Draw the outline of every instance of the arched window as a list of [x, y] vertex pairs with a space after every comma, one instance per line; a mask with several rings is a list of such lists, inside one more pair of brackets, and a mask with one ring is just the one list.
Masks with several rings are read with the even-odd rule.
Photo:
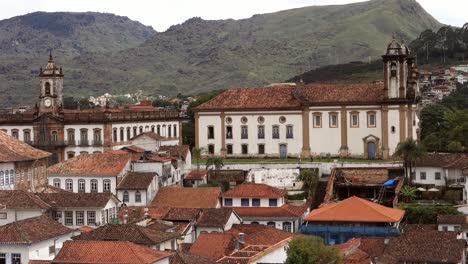
[[58, 141], [58, 135], [57, 131], [52, 131], [51, 136], [51, 140], [54, 144], [55, 143]]
[[275, 222], [269, 222], [268, 221], [267, 226], [275, 228]]
[[160, 135], [161, 135], [161, 129], [160, 125], [157, 125], [157, 134]]
[[283, 230], [287, 232], [291, 232], [292, 230], [291, 226], [292, 228], [291, 222], [283, 222]]
[[67, 191], [73, 191], [73, 183], [72, 179], [67, 179], [65, 182], [66, 186], [65, 186]]
[[4, 184], [4, 172], [2, 171], [0, 171], [0, 186], [3, 186]]
[[176, 137], [177, 137], [177, 125], [174, 124], [173, 127], [173, 136]]
[[154, 134], [155, 130], [155, 126], [153, 124], [151, 127], [151, 132], [153, 132]]
[[122, 126], [120, 129], [120, 141], [124, 141], [125, 140], [124, 137], [124, 129]]
[[85, 192], [85, 180], [83, 179], [79, 179], [78, 182], [78, 192]]
[[251, 222], [251, 224], [259, 224], [259, 222], [253, 221], [255, 222]]
[[140, 191], [136, 191], [135, 196], [135, 201], [136, 203], [140, 203], [141, 201], [141, 195]]
[[12, 129], [12, 133], [11, 131], [12, 135], [12, 137], [17, 138], [15, 139], [19, 139], [19, 130], [17, 129]]
[[5, 183], [5, 186], [8, 186], [10, 184], [9, 181], [9, 172], [7, 169], [5, 172], [5, 181], [4, 179]]
[[91, 186], [91, 192], [97, 192], [98, 190], [98, 181], [96, 179], [92, 179], [90, 182]]
[[124, 203], [128, 203], [129, 201], [129, 195], [128, 191], [124, 191], [123, 196], [123, 201]]
[[142, 134], [143, 132], [143, 126], [140, 126], [139, 129], [139, 133]]
[[61, 183], [60, 179], [54, 179], [53, 182], [53, 186], [57, 188], [61, 188]]
[[51, 93], [51, 86], [49, 82], [46, 82], [45, 85], [45, 95], [50, 95]]
[[171, 137], [172, 136], [171, 125], [168, 125], [168, 137]]
[[145, 126], [145, 132], [149, 131], [149, 126], [147, 126], [149, 125]]
[[127, 141], [130, 141], [131, 137], [131, 128], [129, 127], [126, 128], [127, 136]]
[[117, 142], [117, 130], [115, 127], [113, 130], [113, 142]]
[[106, 192], [110, 192], [111, 186], [111, 181], [109, 180], [104, 180], [103, 183], [103, 191]]

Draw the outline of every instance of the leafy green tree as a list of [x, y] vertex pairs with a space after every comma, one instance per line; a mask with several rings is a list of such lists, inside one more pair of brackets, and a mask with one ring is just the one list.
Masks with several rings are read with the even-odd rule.
[[209, 156], [206, 162], [206, 169], [208, 170], [213, 169], [216, 171], [220, 170], [224, 165], [223, 160], [223, 158], [219, 156]]
[[287, 250], [287, 259], [285, 264], [336, 264], [341, 263], [342, 259], [341, 255], [338, 249], [331, 247], [326, 246], [321, 238], [316, 236], [311, 236], [307, 235], [293, 238], [289, 243], [289, 247]]
[[318, 183], [319, 179], [318, 174], [314, 171], [312, 171], [308, 169], [304, 169], [297, 177], [297, 180], [303, 182], [308, 194], [308, 197], [314, 198]]
[[417, 188], [412, 186], [406, 185], [404, 185], [400, 190], [399, 194], [403, 197], [405, 202], [409, 202], [415, 199], [417, 195], [416, 196], [417, 190]]
[[394, 154], [394, 156], [399, 157], [403, 161], [405, 169], [405, 179], [411, 183], [410, 177], [412, 174], [412, 168], [414, 167], [414, 163], [418, 160], [422, 158], [426, 153], [425, 149], [420, 145], [412, 138], [409, 138], [404, 141], [398, 144]]
[[192, 154], [192, 156], [196, 161], [197, 166], [197, 170], [199, 170], [200, 164], [200, 160], [202, 156], [205, 152], [204, 148], [193, 147], [192, 150], [191, 156]]
[[68, 97], [64, 97], [63, 102], [64, 109], [77, 109], [78, 107], [78, 103], [75, 99], [75, 98], [70, 96]]
[[455, 207], [451, 206], [427, 205], [411, 205], [413, 204], [402, 207], [405, 211], [405, 217], [408, 224], [437, 224], [437, 216], [446, 214], [455, 215], [461, 214]]
[[152, 103], [152, 106], [157, 107], [163, 107], [172, 106], [172, 104], [168, 101], [159, 99], [155, 99]]

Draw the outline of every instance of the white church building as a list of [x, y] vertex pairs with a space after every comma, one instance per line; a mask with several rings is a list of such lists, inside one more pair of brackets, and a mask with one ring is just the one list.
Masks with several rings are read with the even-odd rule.
[[418, 92], [418, 71], [409, 50], [406, 45], [393, 39], [383, 57], [383, 82], [370, 84], [314, 84], [294, 83], [277, 84], [256, 88], [230, 88], [209, 101], [194, 108], [195, 116], [196, 146], [206, 149], [209, 154], [231, 157], [299, 157], [306, 158], [325, 155], [374, 159], [388, 159], [393, 153], [398, 143], [409, 137], [417, 138], [418, 126], [418, 118], [416, 114], [416, 96]]

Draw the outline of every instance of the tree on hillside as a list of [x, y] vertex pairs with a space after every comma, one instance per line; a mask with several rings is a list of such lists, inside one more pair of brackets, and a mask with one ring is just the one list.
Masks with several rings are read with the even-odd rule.
[[293, 238], [289, 243], [289, 247], [287, 250], [287, 259], [285, 264], [336, 264], [341, 263], [342, 258], [340, 253], [338, 249], [331, 247], [326, 246], [323, 241], [320, 237], [306, 235]]
[[172, 106], [172, 104], [168, 101], [160, 99], [156, 99], [152, 102], [152, 106], [157, 107], [163, 107]]
[[415, 162], [423, 157], [426, 153], [425, 149], [420, 145], [412, 138], [409, 138], [404, 141], [399, 143], [394, 154], [395, 157], [399, 157], [403, 161], [405, 169], [405, 181], [409, 181], [411, 185], [411, 180], [412, 170]]
[[297, 180], [301, 181], [304, 183], [304, 187], [307, 191], [308, 193], [308, 197], [313, 198], [315, 197], [315, 194], [319, 179], [318, 174], [314, 171], [312, 171], [308, 169], [304, 169], [297, 177]]
[[197, 168], [198, 171], [200, 166], [200, 164], [199, 163], [202, 156], [205, 152], [206, 151], [202, 148], [194, 147], [192, 149], [192, 154], [191, 152], [192, 157], [196, 160]]

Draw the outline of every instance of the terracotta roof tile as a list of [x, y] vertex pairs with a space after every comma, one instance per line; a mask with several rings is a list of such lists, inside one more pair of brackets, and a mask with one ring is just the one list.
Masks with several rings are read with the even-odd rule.
[[170, 186], [172, 187], [166, 187], [160, 188], [153, 201], [151, 206], [166, 206], [174, 208], [215, 208], [219, 206], [219, 197], [221, 193], [221, 188], [219, 187], [187, 188], [189, 187]]
[[224, 228], [224, 227], [227, 223], [231, 215], [234, 213], [232, 208], [212, 208], [210, 209], [203, 209], [200, 218], [196, 221], [196, 226], [201, 227], [209, 227]]
[[335, 168], [336, 172], [336, 181], [343, 179], [347, 182], [351, 182], [353, 185], [360, 184], [382, 184], [388, 180], [389, 180], [389, 170], [386, 168]]
[[321, 222], [325, 221], [344, 222], [397, 222], [401, 220], [404, 214], [403, 210], [386, 207], [354, 196], [337, 203], [326, 204], [317, 209], [313, 210], [305, 217], [304, 221], [317, 221]]
[[41, 241], [73, 232], [74, 230], [68, 228], [44, 215], [41, 216], [17, 221], [1, 226], [0, 227], [0, 244], [9, 243], [19, 243], [26, 244], [35, 243]]
[[44, 158], [49, 156], [52, 154], [47, 152], [34, 148], [27, 144], [20, 141], [13, 137], [8, 135], [4, 132], [0, 130], [0, 162], [22, 161], [33, 160]]
[[213, 260], [217, 260], [221, 258], [230, 254], [234, 249], [234, 245], [235, 235], [231, 233], [201, 233], [195, 242], [191, 247], [189, 253], [192, 254], [208, 258]]
[[266, 220], [274, 218], [298, 218], [302, 216], [307, 210], [307, 206], [294, 206], [286, 204], [280, 207], [233, 207], [234, 211], [244, 220], [251, 219], [255, 219], [259, 220], [263, 219]]
[[202, 180], [207, 179], [208, 170], [192, 170], [191, 172], [184, 177], [184, 179], [189, 180]]
[[468, 219], [466, 215], [462, 214], [458, 215], [438, 215], [437, 218], [437, 224], [456, 224], [463, 225], [468, 223]]
[[166, 151], [168, 152], [170, 156], [178, 158], [179, 157], [180, 157], [184, 160], [186, 159], [189, 152], [190, 152], [189, 147], [189, 145], [177, 145], [173, 146], [160, 146], [159, 150], [157, 151]]
[[172, 208], [166, 213], [168, 214], [164, 215], [162, 219], [170, 221], [190, 221], [195, 220], [199, 216], [201, 212], [201, 208]]
[[123, 150], [127, 150], [134, 153], [144, 153], [145, 151], [144, 149], [136, 146], [130, 145], [131, 146], [126, 146], [121, 149]]
[[462, 169], [468, 166], [468, 153], [431, 153], [420, 159], [416, 161], [416, 166], [423, 167], [434, 167], [451, 168]]
[[264, 184], [253, 183], [249, 182], [245, 182], [223, 193], [221, 197], [247, 197], [270, 198], [279, 198], [285, 196], [287, 192], [283, 190]]
[[134, 224], [109, 224], [97, 228], [92, 231], [84, 233], [73, 238], [75, 240], [85, 240], [108, 241], [110, 240], [115, 241], [127, 241], [138, 244], [145, 245], [154, 245], [172, 239], [180, 237], [180, 233], [176, 232], [174, 225], [170, 225], [162, 222], [156, 222], [145, 227]]
[[153, 132], [149, 131], [148, 131], [137, 135], [130, 139], [131, 140], [137, 139], [137, 138], [141, 137], [146, 136], [158, 141], [165, 140], [168, 138], [159, 135]]
[[111, 193], [38, 193], [37, 196], [43, 201], [49, 205], [54, 208], [82, 208], [89, 207], [102, 208], [106, 206], [110, 199], [118, 199]]
[[121, 155], [115, 154], [104, 153], [100, 154], [83, 154], [75, 157], [54, 165], [48, 168], [48, 173], [52, 175], [55, 174], [64, 175], [62, 174], [71, 175], [117, 175], [121, 173], [126, 167], [130, 160], [130, 155]]
[[199, 256], [193, 254], [189, 254], [178, 252], [175, 253], [175, 254], [170, 257], [170, 261], [169, 264], [216, 264], [217, 262], [209, 258], [207, 258]]
[[51, 264], [52, 260], [29, 260], [28, 264]]
[[308, 84], [298, 88], [296, 96], [306, 101], [308, 105], [330, 105], [343, 103], [352, 104], [361, 104], [376, 103], [383, 100], [384, 92], [384, 88], [383, 84], [332, 84], [315, 83], [311, 84]]
[[146, 190], [151, 183], [156, 176], [157, 178], [157, 174], [153, 172], [128, 172], [127, 174], [121, 181], [118, 185], [116, 189], [119, 190]]
[[33, 194], [25, 191], [19, 190], [0, 190], [0, 207], [6, 206], [6, 209], [46, 209], [50, 206], [44, 202]]
[[58, 254], [55, 258], [52, 263], [75, 263], [79, 264], [83, 263], [90, 264], [109, 264], [113, 263], [124, 264], [134, 264], [153, 263], [159, 260], [169, 257], [172, 253], [150, 249], [150, 248], [125, 241], [66, 241]]

